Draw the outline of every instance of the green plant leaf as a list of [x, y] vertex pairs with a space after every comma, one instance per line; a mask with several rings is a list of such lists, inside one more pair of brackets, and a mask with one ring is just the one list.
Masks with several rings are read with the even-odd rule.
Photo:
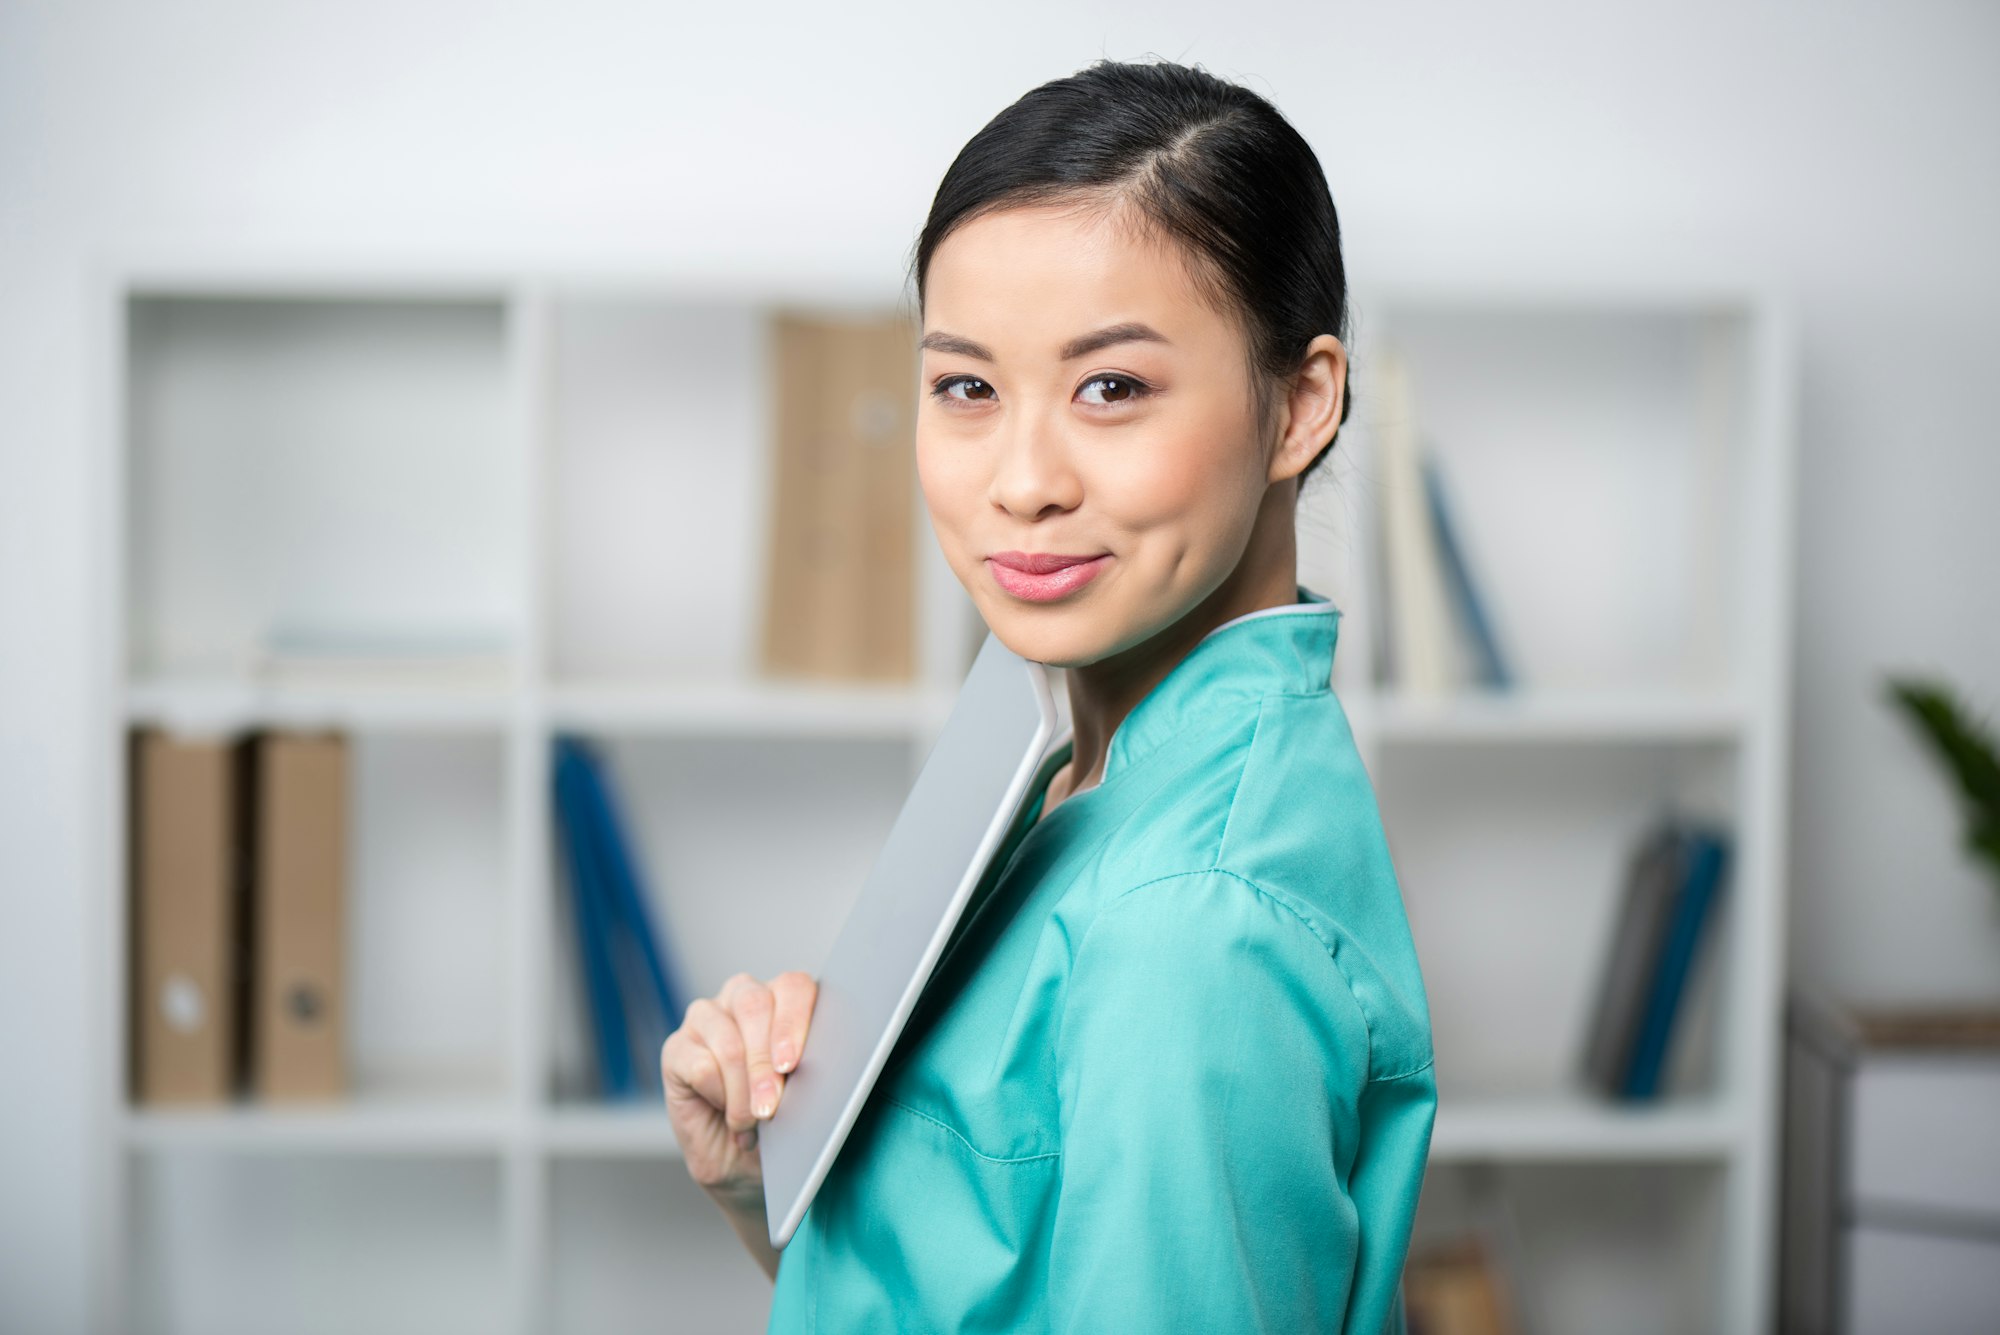
[[1957, 784], [1966, 809], [1965, 846], [2000, 885], [2000, 747], [1986, 721], [1969, 718], [1954, 699], [1950, 687], [1940, 682], [1906, 678], [1888, 681], [1889, 698], [1910, 718]]

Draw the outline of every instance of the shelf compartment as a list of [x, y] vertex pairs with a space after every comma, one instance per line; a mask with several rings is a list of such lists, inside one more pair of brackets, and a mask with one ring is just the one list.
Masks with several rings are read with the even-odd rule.
[[[784, 315], [890, 316], [895, 307], [761, 303], [750, 294], [612, 295], [558, 285], [545, 294], [547, 391], [545, 420], [548, 676], [558, 684], [670, 684], [685, 680], [725, 683], [756, 679], [762, 668], [778, 500], [776, 447], [782, 401], [809, 389], [783, 384]], [[887, 588], [909, 588], [915, 676], [950, 671], [936, 663], [941, 632], [925, 626], [920, 609], [938, 602], [931, 585], [943, 563], [922, 525], [915, 495], [915, 455], [900, 434], [886, 443], [902, 454], [869, 464], [909, 483], [911, 549], [894, 558]], [[885, 613], [884, 628], [902, 626], [898, 616]], [[912, 368], [907, 392], [917, 394]]]
[[[1621, 742], [1581, 748], [1566, 746], [1389, 748], [1376, 762], [1379, 801], [1416, 947], [1426, 978], [1441, 1099], [1561, 1098], [1577, 1087], [1581, 1054], [1623, 893], [1627, 862], [1636, 840], [1668, 806], [1734, 827], [1742, 748], [1713, 742], [1671, 746]], [[1684, 993], [1661, 1086], [1662, 1098], [1720, 1095], [1721, 1053], [1741, 888], [1733, 872], [1718, 901]]]
[[524, 455], [510, 413], [508, 307], [496, 298], [136, 294], [126, 300], [125, 492], [128, 665], [134, 675], [252, 672], [267, 635], [284, 631], [378, 637], [450, 629], [461, 647], [470, 636], [506, 656], [518, 649], [524, 603], [518, 577], [525, 527]]
[[[396, 1133], [395, 1127], [478, 1121], [509, 1096], [508, 910], [508, 814], [505, 807], [509, 738], [498, 730], [466, 733], [427, 730], [346, 733], [345, 877], [332, 930], [340, 935], [343, 1050], [342, 1095], [293, 1105], [250, 1100], [206, 1106], [124, 1103], [114, 1109], [136, 1143], [187, 1138], [220, 1144], [237, 1134], [280, 1141]], [[248, 969], [261, 967], [243, 942]]]
[[[1768, 568], [1752, 560], [1760, 452], [1751, 446], [1752, 334], [1745, 308], [1682, 302], [1602, 306], [1527, 298], [1459, 302], [1387, 293], [1372, 309], [1377, 350], [1395, 349], [1407, 366], [1416, 433], [1437, 454], [1458, 532], [1503, 646], [1522, 684], [1545, 689], [1649, 688], [1735, 691], [1750, 683], [1760, 632], [1752, 606]], [[1364, 511], [1379, 512], [1373, 442], [1380, 429], [1363, 396], [1360, 416]], [[1366, 524], [1365, 558], [1380, 559], [1376, 530]]]

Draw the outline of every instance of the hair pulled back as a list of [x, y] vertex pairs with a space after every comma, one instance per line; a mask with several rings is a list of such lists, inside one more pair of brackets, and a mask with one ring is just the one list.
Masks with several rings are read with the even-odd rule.
[[[1001, 111], [965, 144], [942, 179], [917, 244], [913, 266], [919, 310], [932, 255], [954, 229], [984, 214], [1011, 207], [1063, 203], [1134, 207], [1147, 224], [1182, 247], [1207, 298], [1245, 328], [1259, 423], [1269, 425], [1276, 385], [1300, 369], [1310, 339], [1327, 332], [1347, 342], [1349, 313], [1337, 214], [1318, 159], [1300, 134], [1265, 97], [1199, 69], [1174, 63], [1125, 63], [1102, 60], [1072, 75], [1041, 84]], [[1331, 435], [1299, 478], [1302, 486], [1332, 451]], [[1339, 420], [1345, 423], [1353, 404], [1346, 392]]]

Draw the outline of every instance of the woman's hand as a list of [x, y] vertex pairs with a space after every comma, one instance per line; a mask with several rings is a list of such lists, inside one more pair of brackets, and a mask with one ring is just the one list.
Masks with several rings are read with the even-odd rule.
[[795, 1068], [804, 1046], [817, 993], [816, 981], [806, 973], [791, 970], [764, 983], [743, 972], [730, 977], [713, 999], [699, 998], [688, 1007], [682, 1026], [666, 1039], [661, 1056], [665, 1101], [690, 1175], [730, 1213], [734, 1223], [754, 1222], [761, 1233], [764, 1204], [757, 1127], [774, 1113], [781, 1099], [786, 1074]]

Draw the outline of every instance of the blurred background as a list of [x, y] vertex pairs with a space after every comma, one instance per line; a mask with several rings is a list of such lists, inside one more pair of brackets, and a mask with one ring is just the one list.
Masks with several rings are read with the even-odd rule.
[[0, 1327], [12, 1331], [761, 1330], [769, 1288], [675, 1158], [645, 1057], [686, 1003], [736, 971], [814, 967], [895, 813], [981, 631], [932, 546], [908, 464], [906, 263], [935, 185], [963, 141], [1024, 90], [1102, 57], [1193, 62], [1269, 96], [1318, 150], [1340, 211], [1354, 302], [1355, 419], [1301, 518], [1301, 579], [1345, 608], [1336, 680], [1379, 791], [1431, 997], [1441, 1105], [1406, 1284], [1414, 1330], [1449, 1331], [1990, 1330], [2000, 1291], [2000, 782], [1990, 748], [2000, 684], [2000, 461], [1984, 386], [2000, 352], [2000, 12], [1985, 4], [1015, 5], [993, 13], [920, 6], [114, 3], [0, 5], [0, 897]]

